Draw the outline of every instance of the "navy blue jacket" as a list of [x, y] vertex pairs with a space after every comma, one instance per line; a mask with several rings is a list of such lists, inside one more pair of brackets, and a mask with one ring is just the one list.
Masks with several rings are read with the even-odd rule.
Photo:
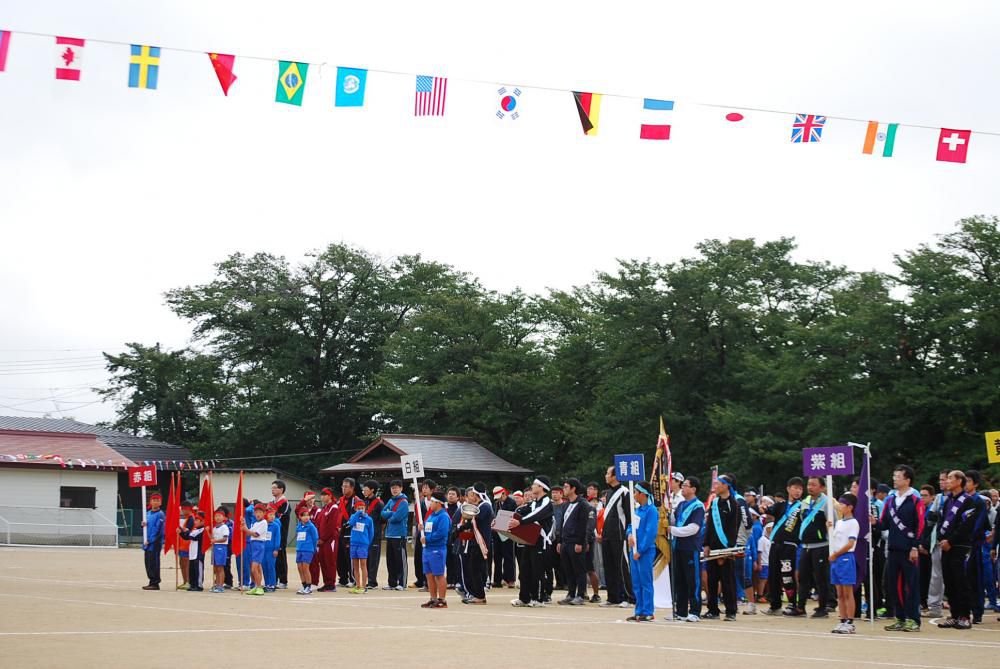
[[[908, 494], [902, 502], [898, 502], [898, 495], [895, 490], [885, 501], [882, 512], [877, 524], [879, 531], [888, 531], [888, 546], [890, 550], [909, 550], [918, 547], [924, 524], [924, 504], [916, 494]], [[894, 522], [890, 513], [890, 504], [894, 507], [897, 516], [906, 528], [902, 529]]]

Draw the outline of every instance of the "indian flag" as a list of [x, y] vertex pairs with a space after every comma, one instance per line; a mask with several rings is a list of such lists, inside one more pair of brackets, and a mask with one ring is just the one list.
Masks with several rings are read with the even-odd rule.
[[884, 157], [892, 157], [895, 136], [898, 125], [893, 123], [888, 124], [875, 121], [869, 121], [866, 136], [863, 148], [863, 154], [876, 155]]

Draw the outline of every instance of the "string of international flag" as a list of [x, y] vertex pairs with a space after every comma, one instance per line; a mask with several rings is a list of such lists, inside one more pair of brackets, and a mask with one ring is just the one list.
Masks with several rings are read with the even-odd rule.
[[[236, 57], [277, 62], [275, 102], [296, 106], [302, 105], [311, 64], [307, 62], [146, 45], [69, 37], [33, 32], [0, 30], [0, 72], [6, 71], [12, 36], [18, 34], [55, 39], [56, 52], [55, 79], [64, 81], [81, 82], [83, 59], [88, 42], [129, 47], [128, 88], [157, 90], [163, 52], [206, 53], [222, 91], [226, 97], [237, 80]], [[793, 144], [815, 144], [822, 140], [824, 131], [831, 120], [868, 123], [861, 151], [867, 155], [892, 158], [899, 128], [907, 127], [939, 130], [936, 161], [965, 164], [973, 131], [969, 129], [941, 128], [909, 123], [896, 123], [767, 109], [700, 103], [686, 103], [695, 106], [727, 109], [722, 118], [728, 123], [742, 123], [749, 112], [787, 115], [793, 117], [790, 138]], [[496, 118], [516, 121], [521, 115], [521, 100], [525, 89], [565, 92], [572, 94], [584, 136], [596, 136], [600, 127], [602, 100], [607, 97], [642, 100], [639, 140], [670, 141], [675, 101], [626, 95], [575, 91], [550, 87], [521, 85], [497, 89]], [[413, 116], [445, 116], [449, 78], [385, 70], [337, 66], [334, 100], [334, 107], [364, 107], [369, 72], [415, 76]], [[463, 83], [492, 84], [484, 81], [461, 79]], [[976, 131], [980, 135], [1000, 136], [998, 132]]]

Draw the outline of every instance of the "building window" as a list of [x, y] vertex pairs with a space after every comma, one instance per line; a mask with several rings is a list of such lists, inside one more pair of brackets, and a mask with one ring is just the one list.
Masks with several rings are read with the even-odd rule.
[[96, 509], [96, 487], [76, 487], [62, 486], [60, 489], [60, 501], [59, 506], [63, 508], [85, 508]]

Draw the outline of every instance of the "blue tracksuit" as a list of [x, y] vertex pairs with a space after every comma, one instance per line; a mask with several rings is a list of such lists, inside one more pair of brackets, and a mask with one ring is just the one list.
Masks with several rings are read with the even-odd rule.
[[401, 493], [401, 494], [390, 499], [385, 505], [381, 513], [382, 519], [386, 521], [386, 525], [384, 534], [387, 539], [405, 539], [407, 536], [407, 529], [409, 509], [407, 497]]
[[268, 523], [268, 530], [270, 538], [266, 543], [264, 561], [262, 566], [265, 586], [272, 588], [276, 587], [277, 582], [276, 567], [276, 557], [273, 552], [281, 549], [281, 522], [276, 518]]
[[[451, 520], [446, 510], [442, 508], [435, 512], [424, 518], [424, 525], [425, 529], [424, 536], [426, 547], [427, 549], [438, 548], [446, 548], [451, 527]], [[428, 525], [431, 525], [431, 530], [427, 531]]]
[[[252, 587], [253, 583], [251, 573], [251, 565], [249, 545], [249, 537], [246, 537], [243, 551], [237, 560], [237, 566], [240, 582], [243, 586]], [[244, 528], [250, 528], [256, 520], [254, 514], [254, 508], [251, 502], [244, 510]], [[231, 547], [232, 534], [231, 532], [230, 547]]]
[[[635, 560], [633, 550], [629, 550], [629, 556], [633, 589], [636, 598], [635, 615], [653, 616], [654, 612], [653, 567], [656, 550], [655, 544], [659, 520], [658, 511], [654, 505], [650, 503], [637, 508], [636, 513], [639, 523], [634, 552], [638, 552], [640, 556], [639, 560]], [[633, 530], [631, 524], [626, 529], [626, 536], [630, 536]]]
[[160, 556], [164, 538], [165, 513], [161, 510], [156, 511], [146, 510], [146, 532], [147, 542], [143, 547], [145, 568], [150, 585], [158, 585], [160, 581]]
[[[374, 525], [371, 517], [363, 511], [356, 511], [350, 518], [349, 523], [351, 530], [350, 546], [353, 548], [357, 547], [360, 552], [362, 546], [366, 552], [370, 548], [374, 534]], [[359, 531], [356, 528], [359, 522], [363, 525], [364, 529]]]

